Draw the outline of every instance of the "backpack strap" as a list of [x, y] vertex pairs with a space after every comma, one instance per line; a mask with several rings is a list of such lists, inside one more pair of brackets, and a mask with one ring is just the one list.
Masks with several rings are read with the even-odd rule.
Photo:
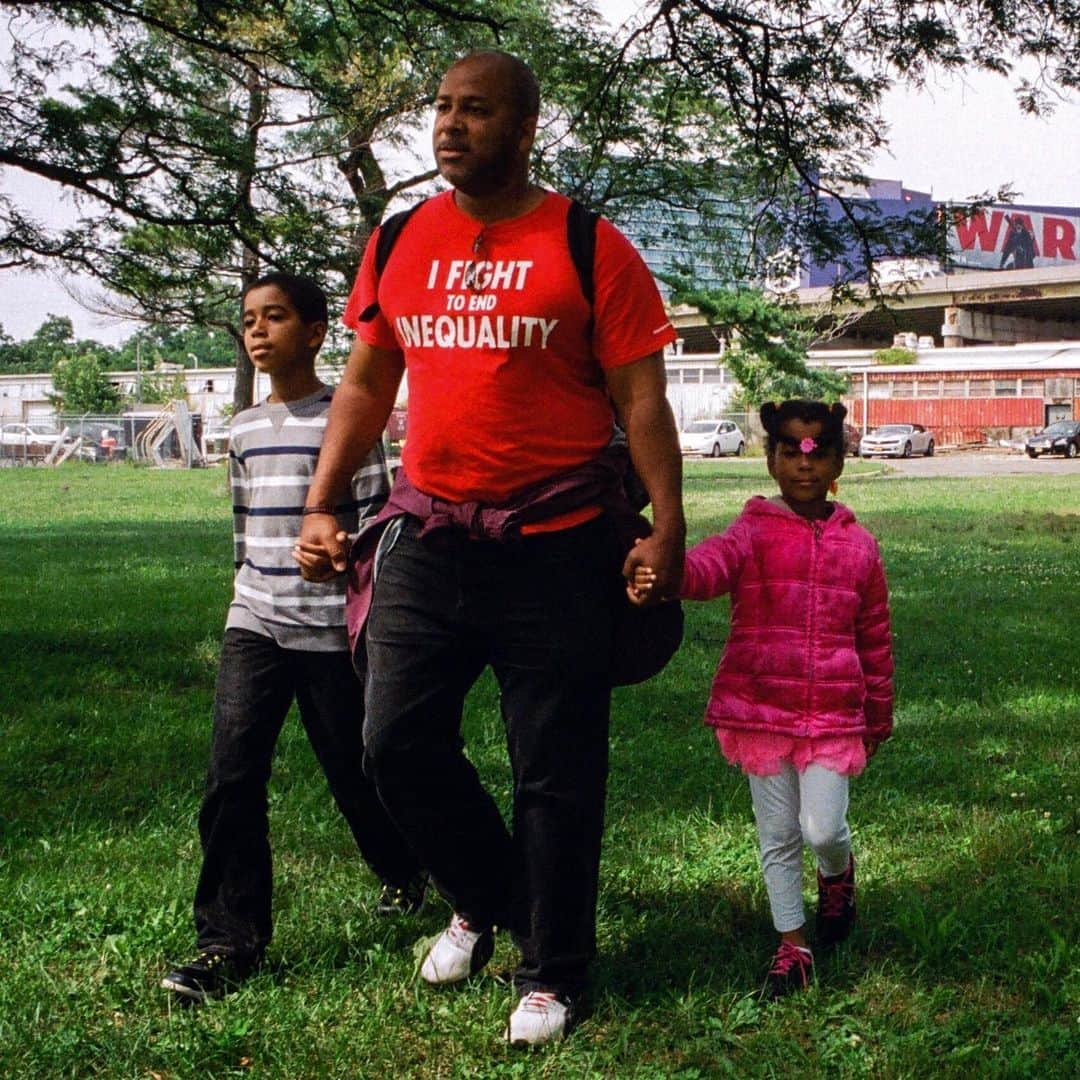
[[596, 233], [599, 214], [586, 208], [576, 200], [571, 200], [567, 218], [567, 237], [571, 257], [578, 275], [583, 295], [591, 308], [594, 301], [594, 266], [596, 242]]
[[[381, 277], [394, 246], [404, 226], [423, 203], [423, 201], [392, 215], [381, 223], [376, 244], [374, 267], [377, 279]], [[367, 322], [374, 318], [379, 310], [377, 299], [360, 313], [358, 321]]]

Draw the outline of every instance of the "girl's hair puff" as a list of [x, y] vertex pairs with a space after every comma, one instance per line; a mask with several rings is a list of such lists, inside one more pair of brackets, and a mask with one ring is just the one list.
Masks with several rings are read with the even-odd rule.
[[762, 405], [759, 413], [761, 422], [767, 434], [766, 453], [771, 456], [783, 438], [780, 433], [783, 425], [790, 420], [798, 420], [807, 423], [822, 423], [822, 431], [817, 441], [820, 448], [834, 450], [842, 459], [845, 453], [844, 420], [847, 414], [847, 408], [839, 402], [830, 405], [820, 401], [801, 399], [789, 399], [780, 403], [768, 402]]
[[303, 322], [308, 324], [318, 322], [328, 323], [328, 302], [326, 294], [315, 280], [307, 276], [277, 271], [261, 276], [246, 287], [242, 295], [241, 301], [254, 289], [269, 286], [276, 287], [287, 296]]

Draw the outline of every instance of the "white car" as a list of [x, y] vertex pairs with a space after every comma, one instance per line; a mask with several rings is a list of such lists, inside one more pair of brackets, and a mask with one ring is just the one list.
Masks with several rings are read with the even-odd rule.
[[61, 436], [59, 432], [24, 423], [11, 423], [0, 426], [0, 445], [7, 447], [15, 447], [39, 450], [49, 450], [60, 440]]
[[931, 457], [934, 453], [935, 445], [932, 434], [924, 426], [917, 424], [886, 424], [863, 436], [860, 442], [859, 453], [861, 457], [882, 456], [909, 457], [916, 453]]
[[743, 454], [745, 449], [745, 439], [739, 427], [732, 421], [709, 419], [690, 422], [680, 433], [680, 448], [683, 455], [699, 455], [717, 457], [727, 454], [739, 456]]

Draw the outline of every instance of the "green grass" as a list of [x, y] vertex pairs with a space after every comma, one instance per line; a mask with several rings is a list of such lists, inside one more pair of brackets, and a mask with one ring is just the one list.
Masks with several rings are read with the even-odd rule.
[[[721, 1076], [1048, 1077], [1080, 1075], [1080, 856], [1080, 679], [1077, 674], [1077, 597], [1080, 592], [1080, 484], [1075, 476], [944, 480], [898, 479], [880, 466], [851, 463], [840, 496], [880, 538], [892, 585], [898, 683], [897, 733], [853, 787], [851, 815], [859, 856], [861, 922], [850, 943], [820, 967], [818, 987], [800, 998], [765, 1008], [754, 999], [772, 943], [745, 780], [723, 764], [700, 720], [712, 672], [727, 631], [727, 602], [689, 606], [686, 646], [651, 684], [617, 691], [593, 1015], [568, 1042], [529, 1055], [508, 1051], [497, 1039], [510, 1004], [511, 946], [501, 939], [489, 974], [456, 991], [434, 992], [416, 985], [414, 941], [439, 930], [448, 913], [436, 904], [414, 924], [370, 917], [376, 883], [357, 858], [298, 724], [286, 725], [271, 786], [277, 925], [268, 967], [235, 995], [201, 1010], [176, 1010], [157, 984], [165, 964], [191, 952], [190, 900], [199, 863], [195, 820], [205, 767], [216, 655], [231, 580], [230, 522], [223, 473], [80, 467], [0, 471], [0, 725], [0, 1075], [7, 1077], [717, 1077]], [[686, 486], [692, 540], [723, 527], [750, 494], [769, 491], [761, 460], [689, 463]], [[471, 697], [465, 730], [471, 757], [504, 801], [510, 787], [494, 686], [484, 679]]]

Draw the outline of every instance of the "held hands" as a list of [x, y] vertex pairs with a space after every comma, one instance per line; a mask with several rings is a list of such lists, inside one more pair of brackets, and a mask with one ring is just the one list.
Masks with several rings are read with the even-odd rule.
[[623, 571], [628, 599], [637, 606], [647, 606], [677, 599], [682, 579], [684, 547], [682, 542], [670, 542], [655, 534], [649, 537], [636, 540], [624, 563]]
[[344, 572], [347, 564], [346, 551], [347, 533], [341, 530], [335, 517], [328, 513], [311, 513], [304, 516], [300, 536], [292, 551], [293, 557], [300, 567], [302, 576], [306, 581], [323, 582], [329, 580], [336, 574]]

